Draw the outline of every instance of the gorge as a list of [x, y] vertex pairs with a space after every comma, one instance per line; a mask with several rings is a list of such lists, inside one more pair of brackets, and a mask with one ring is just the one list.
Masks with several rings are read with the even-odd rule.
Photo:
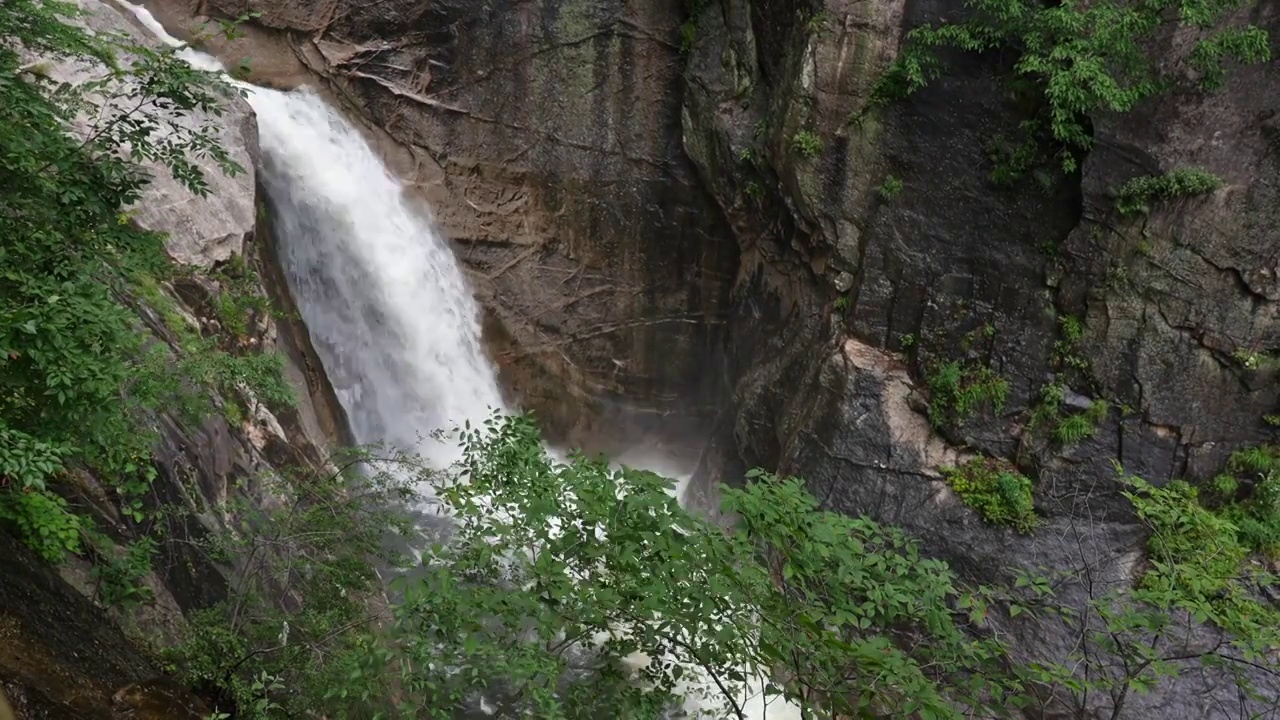
[[[985, 631], [1005, 639], [1017, 661], [1062, 660], [1092, 643], [1088, 609], [1103, 587], [1136, 587], [1150, 562], [1150, 519], [1137, 514], [1114, 464], [1161, 487], [1235, 473], [1242, 498], [1269, 480], [1244, 477], [1239, 453], [1275, 446], [1280, 391], [1280, 66], [1272, 59], [1231, 67], [1220, 90], [1199, 87], [1184, 27], [1170, 19], [1141, 43], [1173, 87], [1124, 111], [1091, 108], [1085, 116], [1092, 145], [1077, 169], [1063, 173], [1058, 157], [1024, 159], [1020, 180], [999, 183], [991, 171], [1023, 149], [1019, 135], [1046, 100], [1010, 84], [1012, 51], [944, 52], [947, 70], [910, 96], [880, 105], [878, 81], [907, 51], [906, 29], [965, 18], [960, 0], [644, 2], [415, 2], [152, 0], [145, 4], [166, 26], [232, 66], [248, 57], [249, 106], [218, 122], [257, 124], [238, 141], [260, 187], [215, 188], [215, 196], [244, 199], [234, 237], [259, 254], [263, 291], [296, 307], [301, 318], [262, 335], [283, 347], [304, 403], [251, 431], [231, 422], [169, 431], [159, 486], [181, 488], [183, 472], [200, 476], [206, 504], [225, 501], [234, 478], [300, 458], [317, 466], [327, 445], [349, 439], [419, 448], [436, 464], [457, 458], [451, 446], [419, 437], [446, 422], [481, 418], [491, 406], [532, 408], [552, 443], [633, 456], [647, 448], [696, 467], [692, 504], [710, 508], [718, 483], [737, 484], [749, 466], [804, 478], [822, 508], [902, 527], [971, 585], [1010, 585], [1031, 570], [1054, 573], [1056, 596], [1085, 615], [1084, 625], [994, 611]], [[1241, 708], [1225, 670], [1188, 661], [1150, 693], [1086, 694], [1036, 717], [1245, 717], [1277, 699], [1262, 659], [1260, 705]], [[959, 489], [982, 472], [1027, 480], [1032, 530], [991, 521]], [[180, 616], [215, 600], [216, 571], [168, 546], [162, 584]], [[1226, 2], [1225, 26], [1257, 26], [1280, 38], [1280, 5]], [[1131, 194], [1191, 168], [1215, 179], [1196, 192]], [[113, 660], [112, 690], [146, 676], [142, 658]], [[195, 27], [252, 13], [237, 35], [193, 37]], [[12, 663], [0, 662], [0, 682], [16, 688]], [[61, 597], [52, 580], [30, 581], [47, 597]], [[31, 708], [46, 687], [13, 693]], [[1117, 209], [1127, 197], [1144, 206], [1137, 214]], [[144, 227], [178, 233], [142, 215]]]

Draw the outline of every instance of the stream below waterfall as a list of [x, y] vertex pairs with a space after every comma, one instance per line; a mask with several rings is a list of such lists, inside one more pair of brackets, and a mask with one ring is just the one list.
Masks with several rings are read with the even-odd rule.
[[[445, 468], [461, 454], [454, 444], [429, 437], [434, 431], [486, 419], [494, 410], [507, 411], [493, 365], [485, 353], [479, 323], [479, 309], [456, 258], [426, 212], [406, 201], [404, 190], [353, 124], [314, 91], [306, 88], [286, 92], [231, 81], [243, 90], [257, 117], [261, 155], [260, 177], [268, 195], [280, 264], [318, 356], [346, 414], [357, 443], [382, 443], [421, 454], [433, 467]], [[198, 70], [224, 72], [219, 60], [191, 49], [169, 34], [145, 8], [116, 0], [161, 41], [179, 49], [180, 56]], [[799, 718], [799, 709], [777, 700], [765, 704], [760, 676], [745, 691], [742, 706], [751, 720]], [[693, 681], [684, 711], [696, 717], [725, 717], [721, 704], [698, 690], [710, 683]], [[660, 457], [634, 465], [669, 475], [674, 464]], [[677, 477], [677, 495], [689, 478]]]

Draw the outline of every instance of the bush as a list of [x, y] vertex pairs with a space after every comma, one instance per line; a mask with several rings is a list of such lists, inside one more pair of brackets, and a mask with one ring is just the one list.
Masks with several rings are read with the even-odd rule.
[[1156, 176], [1144, 176], [1132, 179], [1120, 186], [1115, 192], [1115, 202], [1117, 210], [1123, 214], [1147, 213], [1154, 202], [1161, 201], [1167, 202], [1178, 198], [1211, 193], [1222, 186], [1221, 179], [1207, 172], [1196, 169], [1178, 169], [1167, 173]]
[[[473, 705], [480, 690], [499, 716], [553, 718], [654, 717], [690, 692], [705, 693], [717, 717], [734, 717], [744, 699], [757, 695], [847, 717], [866, 707], [938, 718], [964, 718], [961, 707], [993, 709], [1009, 699], [998, 643], [970, 638], [950, 609], [953, 603], [976, 607], [943, 563], [921, 557], [915, 544], [899, 531], [820, 510], [800, 481], [752, 471], [744, 488], [726, 491], [725, 510], [739, 521], [729, 532], [685, 512], [673, 498], [671, 481], [648, 472], [610, 468], [604, 461], [578, 456], [563, 464], [546, 457], [536, 428], [525, 418], [504, 418], [463, 434], [464, 460], [458, 476], [434, 478], [439, 499], [456, 522], [450, 543], [428, 547], [421, 568], [396, 583], [404, 598], [389, 626], [352, 640], [324, 683], [285, 679], [284, 687], [328, 686], [322, 696], [274, 699], [281, 704], [348, 718], [370, 698], [398, 698], [395, 718], [448, 718]], [[240, 645], [243, 633], [215, 633], [204, 655], [249, 656], [256, 645]], [[769, 683], [753, 681], [752, 667], [778, 671]], [[237, 670], [239, 683], [275, 669]], [[255, 643], [272, 649], [280, 643], [263, 635]], [[275, 668], [290, 657], [276, 650]]]
[[821, 138], [816, 133], [806, 130], [801, 130], [793, 136], [791, 145], [793, 150], [803, 158], [809, 159], [815, 157], [821, 152], [823, 145]]
[[1034, 510], [1031, 481], [1006, 461], [993, 458], [976, 458], [957, 468], [944, 468], [942, 472], [946, 481], [963, 501], [979, 513], [986, 522], [996, 525], [1008, 526], [1022, 533], [1030, 532], [1038, 524]]

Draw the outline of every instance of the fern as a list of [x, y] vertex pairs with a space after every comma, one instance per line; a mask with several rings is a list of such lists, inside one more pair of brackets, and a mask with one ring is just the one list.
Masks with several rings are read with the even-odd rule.
[[972, 416], [979, 407], [988, 406], [998, 413], [1003, 409], [1009, 389], [1007, 380], [988, 367], [971, 364], [962, 366], [957, 360], [939, 365], [929, 378], [930, 396], [929, 414], [931, 423], [940, 428], [950, 422], [962, 422]]
[[1094, 424], [1085, 414], [1074, 414], [1060, 420], [1054, 430], [1054, 438], [1060, 443], [1065, 446], [1073, 445], [1093, 436], [1097, 430]]
[[1268, 474], [1280, 472], [1280, 447], [1263, 445], [1245, 449], [1233, 453], [1228, 463], [1229, 469], [1233, 472], [1248, 472], [1260, 474]]

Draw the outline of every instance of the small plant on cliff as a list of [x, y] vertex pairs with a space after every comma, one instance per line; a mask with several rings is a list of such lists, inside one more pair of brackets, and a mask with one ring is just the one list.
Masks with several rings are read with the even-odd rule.
[[1277, 364], [1277, 359], [1266, 353], [1249, 350], [1242, 348], [1237, 348], [1232, 354], [1232, 358], [1243, 368], [1247, 370], [1257, 370]]
[[1107, 401], [1100, 399], [1094, 399], [1086, 411], [1076, 412], [1058, 420], [1053, 430], [1053, 436], [1056, 441], [1064, 446], [1069, 446], [1080, 442], [1096, 433], [1098, 425], [1105, 420], [1110, 407]]
[[803, 158], [808, 159], [816, 157], [821, 151], [823, 147], [823, 143], [821, 137], [812, 131], [806, 130], [800, 130], [792, 137], [791, 146], [792, 150]]
[[887, 202], [896, 199], [901, 192], [904, 186], [903, 181], [895, 176], [889, 175], [884, 180], [878, 190], [880, 197]]
[[1008, 382], [988, 367], [974, 363], [963, 364], [957, 360], [940, 364], [928, 377], [930, 395], [929, 414], [930, 422], [936, 427], [942, 427], [951, 423], [965, 421], [980, 407], [987, 406], [998, 412], [1002, 409], [1008, 392]]
[[270, 304], [257, 288], [257, 275], [243, 255], [237, 253], [216, 268], [211, 277], [217, 281], [221, 287], [215, 298], [216, 312], [219, 319], [234, 335], [244, 336], [249, 333], [251, 322], [258, 318], [269, 316], [271, 311]]
[[1123, 214], [1145, 213], [1150, 211], [1152, 204], [1156, 202], [1167, 202], [1180, 198], [1211, 193], [1222, 186], [1222, 180], [1216, 176], [1202, 170], [1190, 168], [1180, 168], [1161, 175], [1137, 177], [1126, 182], [1115, 190], [1115, 205], [1118, 211]]
[[[1166, 0], [1039, 3], [1022, 0], [966, 0], [970, 12], [959, 22], [916, 28], [908, 34], [901, 54], [875, 86], [873, 106], [904, 96], [923, 87], [943, 72], [937, 50], [951, 47], [972, 52], [1012, 51], [1016, 59], [1012, 70], [1017, 77], [1030, 80], [1039, 112], [1023, 130], [1032, 143], [1041, 135], [1055, 145], [1061, 169], [1072, 173], [1092, 144], [1089, 119], [1096, 112], [1128, 112], [1141, 101], [1173, 87], [1175, 79], [1149, 57], [1148, 42], [1167, 26], [1176, 25], [1188, 36], [1192, 50], [1186, 59], [1208, 89], [1221, 85], [1227, 63], [1262, 63], [1271, 59], [1268, 34], [1254, 26], [1216, 27], [1226, 12], [1244, 4], [1245, 0]], [[1038, 163], [1034, 152], [1022, 152], [1021, 172]]]
[[942, 472], [946, 481], [963, 501], [981, 515], [987, 523], [1012, 527], [1019, 532], [1026, 533], [1032, 530], [1037, 522], [1033, 504], [1031, 481], [1006, 461], [993, 458], [976, 458], [956, 468], [944, 468]]
[[1272, 560], [1280, 559], [1280, 447], [1264, 445], [1244, 449], [1233, 453], [1229, 460], [1226, 472], [1214, 479], [1211, 488], [1216, 511], [1235, 524], [1240, 542], [1251, 552], [1258, 553]]
[[686, 20], [680, 25], [680, 49], [682, 55], [687, 55], [692, 49], [697, 38], [699, 17], [709, 6], [708, 0], [686, 0], [685, 8], [687, 12]]

